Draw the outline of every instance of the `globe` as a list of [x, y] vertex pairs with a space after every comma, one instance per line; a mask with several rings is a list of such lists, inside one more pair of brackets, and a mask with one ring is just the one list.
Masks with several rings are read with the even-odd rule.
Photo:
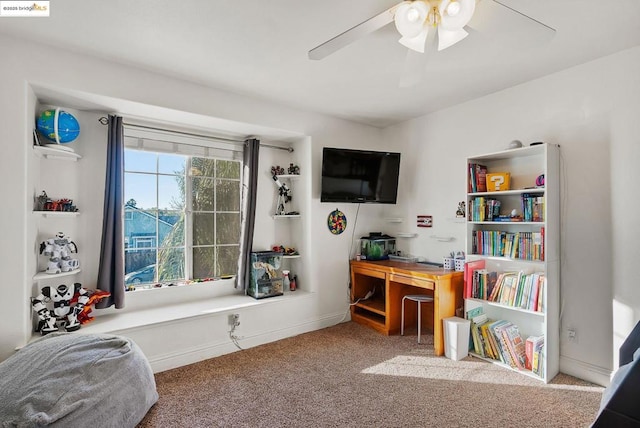
[[76, 118], [68, 112], [58, 109], [57, 122], [57, 139], [56, 136], [55, 129], [56, 111], [54, 108], [43, 112], [37, 120], [37, 130], [48, 139], [57, 143], [70, 143], [78, 137], [80, 130], [79, 124]]

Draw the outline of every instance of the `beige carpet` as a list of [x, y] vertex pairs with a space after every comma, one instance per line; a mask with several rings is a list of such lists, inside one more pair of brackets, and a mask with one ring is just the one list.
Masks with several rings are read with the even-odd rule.
[[418, 346], [414, 331], [411, 335], [387, 337], [365, 327], [349, 322], [315, 332], [305, 334], [157, 374], [156, 379], [160, 398], [139, 427], [486, 427], [587, 427], [596, 415], [603, 388], [562, 374], [547, 384], [470, 357], [458, 362], [432, 355], [432, 336], [425, 335]]

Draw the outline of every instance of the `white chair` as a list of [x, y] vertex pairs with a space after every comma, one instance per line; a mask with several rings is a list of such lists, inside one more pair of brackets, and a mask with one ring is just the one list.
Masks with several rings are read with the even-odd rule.
[[404, 335], [404, 324], [405, 300], [409, 300], [417, 302], [417, 319], [418, 339], [418, 343], [420, 343], [421, 331], [421, 303], [431, 303], [435, 300], [432, 296], [424, 295], [406, 295], [402, 297], [401, 320], [401, 335]]

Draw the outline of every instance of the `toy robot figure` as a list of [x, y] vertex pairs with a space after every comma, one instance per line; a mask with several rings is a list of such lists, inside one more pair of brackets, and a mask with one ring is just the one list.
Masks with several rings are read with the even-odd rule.
[[[85, 306], [89, 300], [89, 291], [81, 287], [81, 283], [75, 283], [72, 288], [62, 284], [57, 287], [46, 286], [41, 290], [41, 294], [32, 301], [33, 310], [37, 313], [40, 320], [37, 330], [43, 335], [57, 331], [59, 322], [63, 325], [66, 331], [77, 331], [80, 327], [80, 322], [77, 316], [82, 313]], [[45, 305], [49, 301], [53, 301], [54, 309], [50, 309]], [[71, 306], [71, 301], [77, 293], [77, 301], [75, 306]]]
[[77, 245], [67, 237], [62, 232], [58, 232], [54, 238], [51, 238], [45, 241], [40, 244], [40, 253], [50, 257], [46, 271], [49, 274], [55, 274], [63, 272], [67, 272], [79, 268], [79, 261], [70, 257], [70, 253], [77, 253]]

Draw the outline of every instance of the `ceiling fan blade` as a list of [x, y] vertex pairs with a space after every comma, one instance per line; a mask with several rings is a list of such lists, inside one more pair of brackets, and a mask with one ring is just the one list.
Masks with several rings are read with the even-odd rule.
[[555, 29], [534, 18], [523, 13], [505, 4], [501, 1], [497, 0], [493, 0], [493, 2], [498, 4], [511, 11], [541, 26], [546, 28], [546, 30], [555, 33], [556, 31]]
[[411, 49], [407, 49], [407, 53], [399, 83], [399, 88], [410, 88], [418, 85], [423, 82], [430, 59], [437, 48], [436, 38], [436, 31], [429, 31], [425, 42], [424, 53], [421, 53]]
[[312, 49], [307, 53], [310, 60], [320, 60], [364, 36], [377, 30], [393, 22], [395, 10], [399, 5], [394, 6], [371, 18], [347, 30], [333, 38]]
[[528, 44], [533, 45], [547, 42], [551, 40], [557, 31], [548, 25], [511, 7], [504, 3], [504, 0], [484, 0], [478, 2], [474, 15], [467, 27], [480, 33], [489, 34], [502, 37], [506, 44], [513, 44], [519, 47], [523, 47]]

